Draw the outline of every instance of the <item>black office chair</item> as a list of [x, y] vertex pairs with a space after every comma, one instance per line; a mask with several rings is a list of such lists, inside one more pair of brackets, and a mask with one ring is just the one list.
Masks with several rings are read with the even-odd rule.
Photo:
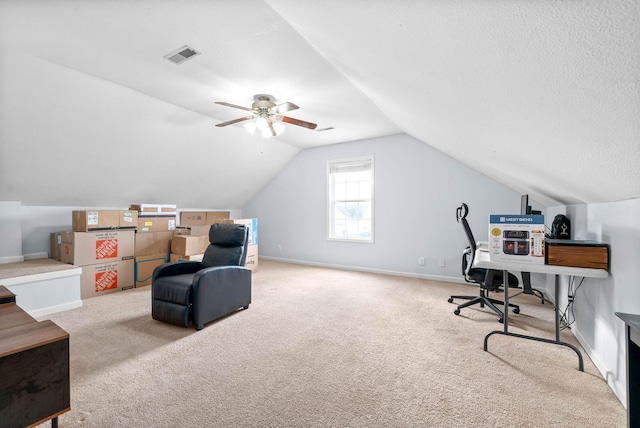
[[[488, 293], [492, 291], [495, 292], [503, 291], [499, 288], [503, 286], [503, 276], [501, 271], [496, 271], [473, 267], [473, 262], [477, 247], [477, 245], [466, 218], [468, 214], [468, 207], [464, 202], [456, 211], [456, 220], [462, 224], [470, 244], [463, 252], [462, 259], [462, 273], [466, 282], [478, 284], [480, 289], [479, 295], [473, 296], [452, 295], [447, 301], [452, 304], [454, 299], [468, 300], [468, 302], [460, 305], [454, 310], [454, 314], [459, 315], [461, 309], [467, 307], [478, 304], [482, 307], [487, 306], [499, 315], [498, 321], [502, 323], [504, 318], [504, 313], [495, 306], [500, 305], [504, 306], [504, 302], [493, 298], [489, 297]], [[508, 279], [509, 287], [518, 287], [519, 284], [516, 276], [509, 273]], [[509, 303], [509, 307], [513, 307], [513, 312], [517, 314], [520, 310], [518, 305]]]

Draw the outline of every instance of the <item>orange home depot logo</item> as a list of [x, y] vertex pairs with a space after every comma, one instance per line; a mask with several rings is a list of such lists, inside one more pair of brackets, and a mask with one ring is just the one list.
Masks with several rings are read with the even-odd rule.
[[112, 238], [110, 239], [100, 239], [96, 240], [96, 260], [115, 258], [118, 256], [118, 238]]
[[118, 278], [117, 269], [100, 272], [95, 273], [95, 291], [96, 293], [107, 290], [116, 289], [118, 288]]

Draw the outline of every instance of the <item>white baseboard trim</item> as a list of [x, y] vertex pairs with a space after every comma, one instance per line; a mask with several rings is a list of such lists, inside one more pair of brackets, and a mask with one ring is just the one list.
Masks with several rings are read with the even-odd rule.
[[14, 256], [4, 257], [0, 257], [0, 264], [17, 263], [22, 262], [24, 261], [24, 257], [22, 255], [20, 256]]
[[49, 258], [49, 254], [46, 252], [37, 252], [39, 253], [24, 254], [23, 257], [25, 261], [28, 260], [39, 259], [43, 259]]
[[32, 317], [37, 318], [44, 317], [51, 314], [81, 307], [83, 306], [82, 300], [76, 300], [78, 301], [69, 302], [62, 304], [30, 311], [28, 312]]
[[430, 275], [417, 273], [394, 271], [379, 269], [343, 265], [323, 263], [291, 259], [281, 258], [266, 256], [260, 256], [260, 259], [265, 260], [277, 261], [281, 262], [329, 268], [356, 271], [379, 274], [397, 276], [408, 277], [429, 280], [458, 283], [467, 284], [462, 278], [460, 278], [436, 275]]
[[622, 383], [617, 379], [612, 376], [610, 372], [594, 350], [589, 346], [587, 341], [580, 333], [579, 329], [574, 325], [570, 330], [583, 348], [588, 357], [590, 358], [608, 385], [625, 408], [627, 404], [626, 395], [626, 384]]

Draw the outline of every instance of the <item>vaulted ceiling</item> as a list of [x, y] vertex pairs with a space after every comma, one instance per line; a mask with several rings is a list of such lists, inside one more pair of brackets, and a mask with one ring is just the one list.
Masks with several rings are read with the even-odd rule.
[[[0, 199], [19, 200], [30, 205], [82, 205], [115, 206], [130, 203], [176, 203], [185, 207], [240, 208], [302, 149], [401, 133], [407, 134], [547, 206], [640, 198], [640, 2], [633, 0], [542, 1], [442, 0], [330, 0], [311, 2], [290, 0], [178, 1], [146, 0], [0, 0]], [[219, 128], [213, 125], [246, 115], [244, 111], [215, 104], [215, 100], [250, 107], [255, 94], [271, 94], [278, 103], [289, 101], [301, 107], [286, 115], [319, 124], [316, 131], [290, 125], [281, 136], [263, 140], [246, 132], [241, 123]], [[179, 65], [169, 62], [164, 56], [186, 45], [202, 53]]]

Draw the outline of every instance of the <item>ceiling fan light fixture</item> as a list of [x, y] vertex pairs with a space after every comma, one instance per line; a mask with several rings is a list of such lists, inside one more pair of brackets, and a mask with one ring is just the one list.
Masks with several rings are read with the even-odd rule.
[[273, 101], [273, 96], [262, 94], [256, 94], [254, 98], [251, 108], [220, 101], [214, 103], [250, 112], [253, 115], [243, 117], [216, 124], [217, 127], [222, 127], [246, 121], [245, 128], [249, 133], [260, 132], [265, 137], [270, 137], [279, 135], [284, 131], [285, 127], [282, 122], [310, 129], [316, 129], [317, 124], [282, 115], [286, 112], [298, 109], [298, 106], [290, 102], [286, 102], [276, 105]]
[[260, 131], [264, 132], [265, 130], [269, 130], [269, 126], [268, 121], [267, 119], [263, 117], [259, 117], [256, 121], [255, 124], [256, 128]]

